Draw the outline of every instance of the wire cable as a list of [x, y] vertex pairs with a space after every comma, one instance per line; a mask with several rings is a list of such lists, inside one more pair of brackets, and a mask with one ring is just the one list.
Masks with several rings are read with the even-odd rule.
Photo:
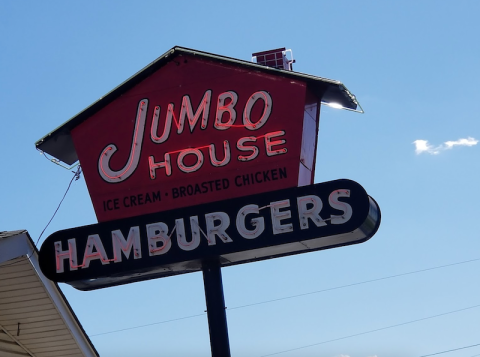
[[[75, 174], [74, 175], [70, 181], [66, 190], [61, 200], [49, 221], [45, 227], [42, 231], [37, 240], [35, 243], [36, 248], [43, 234], [50, 224], [54, 218], [57, 213], [67, 194], [68, 193], [72, 183], [75, 179], [76, 182], [80, 177], [82, 171], [81, 170], [81, 166], [79, 165], [78, 164], [76, 172], [71, 171]], [[27, 253], [25, 259], [21, 259], [7, 264], [4, 264], [0, 265], [0, 268], [11, 266], [30, 259], [34, 252], [34, 250], [33, 249], [31, 253]]]
[[[471, 348], [476, 346], [480, 346], [480, 342], [479, 344], [471, 345], [449, 350], [435, 353], [426, 355], [419, 356], [422, 357], [427, 357], [441, 354], [455, 351], [463, 349]], [[477, 355], [471, 357], [479, 356], [480, 356], [480, 355], [477, 354]]]
[[68, 193], [72, 183], [75, 179], [76, 182], [80, 177], [81, 173], [81, 167], [80, 164], [77, 168], [76, 172], [74, 172], [74, 175], [70, 181], [68, 186], [61, 200], [51, 218], [41, 233], [35, 244], [35, 246], [37, 246], [43, 234], [50, 224], [54, 218], [57, 213], [67, 194]]
[[[349, 284], [326, 289], [295, 295], [274, 299], [229, 308], [228, 307], [227, 311], [249, 307], [258, 305], [280, 301], [324, 292], [339, 289], [350, 287], [363, 284], [370, 283], [387, 279], [394, 278], [437, 269], [444, 268], [467, 263], [478, 261], [480, 260], [480, 258], [475, 258], [475, 259], [438, 266], [405, 273], [398, 274], [380, 278]], [[199, 314], [197, 315], [193, 315], [170, 320], [162, 321], [157, 322], [133, 327], [129, 327], [118, 330], [110, 331], [105, 332], [91, 335], [89, 336], [97, 336], [112, 333], [154, 325], [159, 324], [196, 317], [200, 316], [205, 314]]]
[[156, 325], [161, 324], [177, 321], [192, 318], [206, 315], [206, 313], [204, 313], [200, 314], [192, 315], [174, 319], [161, 321], [148, 324], [141, 325], [117, 330], [100, 333], [89, 335], [90, 337], [94, 337], [98, 336], [103, 335], [129, 330]]
[[354, 286], [364, 284], [390, 279], [432, 270], [463, 264], [480, 260], [480, 258], [476, 258], [470, 260], [448, 264], [414, 271], [399, 274], [358, 282], [325, 289], [310, 292], [288, 296], [269, 300], [248, 304], [227, 309], [231, 310], [248, 307], [279, 301], [320, 293]]
[[[260, 356], [260, 357], [264, 357], [276, 355], [294, 351], [324, 344], [337, 341], [359, 336], [372, 333], [401, 326], [431, 319], [464, 311], [480, 307], [480, 304], [468, 307], [447, 312], [426, 317], [396, 324], [367, 331], [362, 332], [337, 338], [324, 341], [303, 346], [298, 347], [269, 354]], [[420, 357], [425, 357], [424, 355]]]

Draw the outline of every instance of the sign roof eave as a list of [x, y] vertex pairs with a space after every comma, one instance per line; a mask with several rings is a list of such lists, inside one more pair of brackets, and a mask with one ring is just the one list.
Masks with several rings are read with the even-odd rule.
[[76, 151], [70, 134], [71, 130], [86, 120], [92, 115], [116, 99], [122, 94], [142, 81], [169, 61], [172, 56], [184, 54], [201, 57], [217, 61], [236, 65], [274, 75], [282, 76], [307, 82], [313, 91], [317, 93], [322, 100], [329, 102], [335, 102], [341, 104], [343, 107], [354, 110], [357, 108], [358, 103], [354, 95], [339, 81], [297, 72], [273, 68], [247, 61], [219, 55], [182, 47], [175, 46], [149, 64], [89, 106], [46, 135], [35, 143], [36, 148], [52, 156], [69, 165], [75, 163], [78, 159]]

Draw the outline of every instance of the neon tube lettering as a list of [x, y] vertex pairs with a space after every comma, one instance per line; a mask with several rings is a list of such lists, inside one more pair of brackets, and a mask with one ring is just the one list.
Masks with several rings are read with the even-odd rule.
[[350, 197], [350, 191], [345, 189], [339, 189], [332, 192], [329, 196], [329, 205], [333, 208], [344, 212], [342, 215], [331, 215], [331, 224], [342, 224], [347, 222], [351, 217], [353, 212], [352, 208], [348, 203], [339, 201], [338, 198], [343, 197]]
[[117, 150], [116, 144], [111, 144], [106, 146], [99, 157], [98, 164], [99, 173], [103, 180], [110, 183], [119, 183], [131, 176], [138, 166], [141, 150], [143, 140], [143, 136], [145, 127], [146, 115], [148, 107], [148, 99], [142, 99], [138, 105], [135, 126], [129, 158], [125, 166], [121, 169], [117, 171], [112, 170], [109, 164], [111, 158]]
[[[155, 223], [146, 225], [147, 234], [149, 249], [149, 256], [154, 256], [161, 255], [167, 253], [170, 249], [172, 244], [169, 236], [168, 235], [168, 227], [165, 223], [161, 222]], [[158, 247], [158, 242], [162, 243], [160, 247]]]
[[[216, 117], [214, 127], [219, 130], [225, 130], [229, 129], [236, 119], [236, 112], [234, 108], [238, 100], [238, 96], [235, 92], [231, 91], [226, 92], [222, 93], [218, 96], [218, 101], [216, 113]], [[229, 118], [226, 123], [221, 121], [225, 112], [229, 114]], [[225, 106], [225, 102], [227, 98], [231, 101]]]
[[68, 250], [64, 251], [62, 249], [62, 244], [60, 240], [54, 243], [56, 263], [56, 273], [64, 273], [64, 259], [68, 259], [69, 263], [70, 271], [78, 269], [77, 261], [76, 238], [68, 239]]
[[202, 113], [201, 129], [205, 129], [207, 125], [208, 118], [210, 106], [211, 96], [211, 90], [207, 90], [204, 94], [203, 98], [200, 103], [195, 113], [194, 114], [190, 98], [188, 95], [185, 95], [182, 100], [182, 105], [179, 118], [177, 133], [180, 134], [183, 132], [185, 120], [187, 117], [191, 133]]
[[168, 140], [170, 134], [172, 122], [172, 117], [174, 116], [173, 111], [173, 103], [170, 103], [167, 109], [167, 113], [163, 132], [161, 136], [157, 136], [160, 112], [161, 108], [158, 106], [155, 107], [152, 121], [151, 132], [151, 140], [155, 143], [159, 144], [164, 142]]
[[[301, 230], [309, 228], [309, 219], [318, 227], [327, 225], [319, 214], [323, 207], [323, 203], [319, 197], [314, 195], [309, 195], [297, 198], [298, 212]], [[310, 208], [306, 207], [310, 205]]]
[[82, 267], [83, 268], [88, 268], [91, 261], [97, 259], [101, 260], [102, 265], [109, 264], [110, 261], [107, 256], [104, 247], [98, 234], [89, 235], [87, 240]]
[[[272, 99], [268, 92], [264, 91], [258, 91], [253, 94], [248, 100], [245, 106], [244, 110], [243, 119], [243, 123], [248, 130], [257, 130], [261, 128], [267, 121], [271, 113], [272, 107]], [[255, 124], [251, 120], [251, 111], [254, 105], [259, 99], [263, 100], [264, 104], [264, 109], [261, 117]]]
[[251, 154], [247, 156], [241, 155], [238, 156], [238, 160], [241, 161], [245, 161], [243, 162], [254, 160], [259, 154], [259, 150], [257, 146], [245, 146], [244, 144], [247, 142], [256, 142], [257, 138], [253, 136], [249, 136], [251, 137], [244, 137], [238, 140], [237, 143], [237, 149], [244, 152], [251, 151], [253, 152]]
[[154, 160], [154, 156], [149, 156], [149, 161], [150, 177], [152, 180], [156, 178], [156, 170], [159, 168], [165, 168], [166, 175], [169, 176], [172, 174], [171, 169], [172, 171], [171, 166], [170, 155], [171, 154], [167, 153], [163, 156], [165, 161], [161, 162], [155, 162]]
[[288, 199], [286, 200], [278, 201], [270, 203], [272, 226], [273, 234], [278, 234], [285, 233], [293, 231], [293, 223], [283, 224], [282, 225], [281, 221], [291, 218], [291, 211], [289, 210], [284, 211], [280, 211], [281, 208], [285, 208], [290, 207], [290, 200]]
[[[178, 156], [177, 161], [178, 168], [182, 171], [186, 173], [191, 173], [196, 171], [202, 167], [204, 160], [203, 153], [198, 149], [184, 149], [186, 150], [182, 150]], [[190, 154], [191, 155], [195, 155], [197, 160], [195, 164], [191, 166], [185, 166], [184, 161], [185, 157]]]
[[[222, 212], [216, 212], [210, 213], [205, 215], [206, 223], [208, 245], [216, 245], [215, 235], [218, 235], [224, 243], [233, 242], [232, 240], [225, 231], [228, 227], [230, 223], [230, 218], [226, 213]], [[215, 225], [216, 220], [217, 221], [221, 222], [217, 225]]]
[[248, 230], [245, 223], [248, 214], [259, 214], [259, 209], [258, 205], [251, 204], [245, 206], [241, 208], [237, 214], [236, 221], [236, 226], [238, 231], [241, 236], [247, 239], [252, 239], [256, 238], [262, 234], [265, 228], [264, 218], [260, 217], [252, 218], [249, 223], [255, 228], [252, 230]]
[[131, 227], [128, 236], [126, 240], [120, 230], [116, 230], [112, 231], [112, 243], [115, 263], [122, 262], [122, 252], [126, 259], [129, 259], [130, 253], [133, 247], [134, 251], [134, 259], [138, 259], [142, 257], [141, 252], [139, 226], [134, 226], [136, 227]]
[[272, 147], [278, 145], [282, 145], [286, 143], [286, 140], [284, 139], [273, 141], [270, 140], [273, 138], [278, 137], [284, 135], [285, 135], [285, 130], [280, 130], [282, 131], [278, 131], [265, 134], [265, 140], [266, 152], [267, 156], [273, 156], [287, 153], [287, 148], [283, 148], [274, 150], [272, 150]]
[[224, 159], [220, 161], [216, 158], [215, 149], [215, 145], [210, 143], [209, 147], [209, 151], [211, 164], [215, 167], [219, 167], [227, 165], [230, 161], [231, 157], [230, 150], [230, 146], [228, 140], [225, 140], [223, 145], [224, 149]]
[[176, 228], [177, 241], [178, 245], [182, 250], [186, 251], [190, 251], [195, 249], [199, 246], [200, 242], [200, 236], [198, 227], [198, 216], [191, 216], [190, 219], [192, 234], [192, 240], [188, 243], [185, 231], [185, 227], [183, 218], [175, 220]]

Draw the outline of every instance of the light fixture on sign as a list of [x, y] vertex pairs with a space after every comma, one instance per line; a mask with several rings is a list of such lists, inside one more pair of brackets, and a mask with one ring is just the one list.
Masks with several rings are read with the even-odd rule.
[[[293, 58], [293, 54], [291, 49], [281, 48], [271, 50], [254, 53], [252, 55], [252, 62], [268, 67], [282, 70], [293, 71], [292, 64], [296, 62]], [[346, 93], [349, 98], [359, 109], [343, 105], [340, 103], [332, 101], [321, 101], [321, 104], [337, 109], [343, 109], [359, 113], [364, 113], [363, 109], [356, 99], [354, 95], [347, 90], [343, 84], [340, 84], [340, 89]], [[256, 98], [253, 95], [252, 98]]]
[[354, 100], [356, 104], [357, 104], [359, 109], [353, 109], [346, 107], [341, 104], [337, 102], [328, 102], [322, 101], [321, 104], [324, 105], [328, 106], [335, 109], [342, 109], [359, 113], [363, 114], [364, 112], [364, 111], [359, 102], [355, 99]]
[[322, 101], [322, 104], [325, 104], [333, 108], [337, 109], [341, 109], [344, 107], [341, 104], [333, 102], [331, 103], [323, 103]]

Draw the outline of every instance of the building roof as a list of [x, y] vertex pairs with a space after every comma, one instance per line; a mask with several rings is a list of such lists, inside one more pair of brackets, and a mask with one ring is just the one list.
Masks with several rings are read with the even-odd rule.
[[38, 252], [27, 231], [20, 231], [0, 232], [0, 355], [4, 357], [19, 357], [23, 356], [38, 357], [54, 357], [58, 356], [85, 357], [99, 356], [66, 299], [56, 283], [50, 281], [41, 273], [38, 263]]
[[298, 80], [306, 82], [309, 87], [323, 102], [340, 104], [345, 109], [356, 110], [358, 103], [354, 95], [339, 81], [324, 78], [297, 72], [269, 67], [255, 63], [200, 51], [176, 46], [171, 49], [108, 93], [44, 137], [36, 143], [36, 148], [70, 165], [76, 162], [78, 159], [70, 133], [72, 129], [80, 124], [96, 112], [100, 110], [146, 78], [170, 61], [175, 57], [179, 55], [189, 55], [238, 66], [253, 71], [266, 73]]

